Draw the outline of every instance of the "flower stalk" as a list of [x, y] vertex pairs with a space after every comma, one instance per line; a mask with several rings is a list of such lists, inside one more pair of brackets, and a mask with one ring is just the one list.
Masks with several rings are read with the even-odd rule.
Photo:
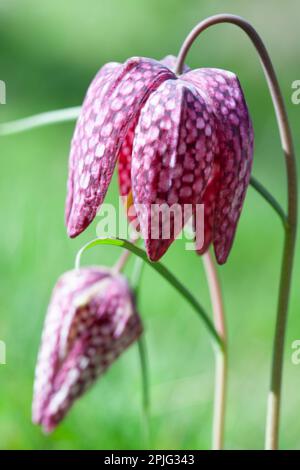
[[[149, 447], [151, 434], [150, 431], [150, 392], [147, 351], [144, 333], [137, 341], [139, 359], [141, 372], [142, 392], [143, 427], [145, 438], [145, 442], [148, 448]], [[144, 265], [142, 258], [136, 258], [131, 279], [132, 288], [134, 292], [136, 306], [138, 304], [139, 298], [139, 292], [142, 272]], [[128, 250], [124, 250], [114, 267], [119, 273], [123, 270], [128, 260], [132, 254], [132, 252]], [[134, 239], [131, 243], [135, 243], [138, 239]]]
[[288, 199], [287, 217], [285, 227], [285, 237], [281, 271], [276, 323], [273, 347], [272, 367], [270, 388], [268, 402], [266, 427], [265, 448], [269, 450], [274, 450], [278, 448], [280, 411], [284, 345], [293, 267], [297, 224], [297, 172], [293, 141], [283, 97], [273, 65], [267, 50], [261, 38], [252, 25], [242, 18], [238, 16], [226, 14], [220, 14], [208, 18], [198, 24], [190, 33], [184, 42], [179, 53], [175, 71], [178, 75], [182, 70], [186, 56], [195, 39], [205, 30], [211, 26], [222, 23], [231, 23], [241, 28], [249, 37], [259, 55], [260, 59], [267, 82], [275, 111], [286, 167]]
[[138, 341], [138, 348], [142, 380], [142, 400], [143, 420], [144, 424], [143, 426], [145, 437], [145, 442], [148, 448], [150, 447], [151, 437], [150, 412], [150, 395], [149, 376], [148, 369], [149, 371], [145, 338], [141, 337]]
[[[149, 371], [147, 350], [146, 345], [145, 336], [142, 336], [138, 341], [139, 354], [140, 358], [142, 376], [143, 398], [143, 406], [145, 422], [145, 426], [146, 442], [150, 443], [150, 396], [149, 375]], [[141, 258], [136, 258], [134, 265], [133, 272], [131, 278], [132, 287], [134, 292], [136, 304], [138, 304], [139, 300], [140, 289], [141, 283], [141, 279], [143, 271], [145, 264]]]
[[278, 202], [274, 197], [257, 179], [252, 176], [250, 180], [250, 184], [262, 197], [272, 207], [279, 217], [280, 218], [284, 228], [285, 230], [287, 223], [287, 217], [284, 210]]
[[[149, 370], [147, 349], [146, 345], [145, 336], [144, 334], [138, 341], [138, 348], [140, 363], [142, 379], [142, 400], [143, 414], [144, 424], [145, 442], [150, 449], [151, 439], [151, 432], [150, 409], [151, 404], [150, 395]], [[131, 278], [132, 287], [134, 291], [136, 304], [138, 305], [139, 301], [139, 296], [141, 281], [142, 272], [145, 265], [141, 258], [136, 258]]]
[[212, 443], [212, 450], [222, 450], [224, 446], [225, 412], [226, 406], [227, 372], [227, 340], [225, 314], [220, 283], [219, 280], [215, 264], [209, 249], [203, 256], [204, 267], [209, 288], [213, 313], [215, 327], [223, 342], [223, 348], [216, 348], [215, 353], [216, 366], [215, 373], [215, 384], [214, 407]]
[[21, 133], [33, 129], [41, 127], [48, 125], [61, 123], [66, 122], [73, 121], [77, 119], [79, 115], [81, 106], [45, 112], [7, 123], [0, 124], [0, 136], [2, 136]]

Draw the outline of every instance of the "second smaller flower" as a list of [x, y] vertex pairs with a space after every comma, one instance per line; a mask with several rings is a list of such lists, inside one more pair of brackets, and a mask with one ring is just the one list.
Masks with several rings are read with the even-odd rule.
[[45, 323], [35, 376], [33, 407], [33, 421], [42, 425], [46, 432], [51, 432], [63, 418], [75, 400], [83, 394], [99, 376], [103, 374], [106, 370], [128, 346], [134, 342], [142, 333], [142, 326], [140, 318], [136, 311], [134, 296], [125, 278], [121, 275], [117, 274], [106, 268], [91, 267], [70, 271], [62, 275], [55, 287], [49, 307]]

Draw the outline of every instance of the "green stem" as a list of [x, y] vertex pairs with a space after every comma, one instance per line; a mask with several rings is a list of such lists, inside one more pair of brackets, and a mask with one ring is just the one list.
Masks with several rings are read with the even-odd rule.
[[140, 361], [142, 380], [142, 386], [143, 408], [144, 422], [145, 440], [148, 445], [150, 444], [150, 438], [151, 434], [150, 429], [150, 393], [148, 365], [146, 346], [144, 334], [139, 339], [138, 344], [138, 348]]
[[207, 281], [209, 288], [215, 327], [222, 340], [224, 345], [223, 349], [218, 348], [215, 352], [215, 359], [216, 363], [215, 370], [215, 382], [214, 405], [212, 444], [212, 450], [222, 450], [224, 447], [225, 421], [226, 402], [227, 382], [228, 369], [227, 362], [228, 364], [227, 339], [226, 328], [225, 311], [223, 303], [222, 293], [215, 263], [209, 250], [202, 256], [205, 269]]
[[[150, 419], [150, 393], [149, 374], [149, 370], [147, 356], [147, 351], [145, 337], [145, 332], [142, 337], [139, 338], [138, 343], [138, 349], [141, 369], [142, 381], [142, 398], [143, 412], [144, 422], [145, 440], [149, 448], [151, 434]], [[136, 304], [139, 300], [139, 294], [142, 272], [145, 265], [141, 258], [136, 258], [131, 279], [132, 286], [134, 291]]]
[[127, 249], [140, 258], [164, 278], [180, 293], [193, 308], [203, 321], [212, 338], [213, 338], [218, 347], [223, 348], [223, 342], [216, 330], [211, 320], [203, 308], [198, 302], [191, 292], [163, 265], [159, 262], [153, 263], [149, 260], [145, 252], [141, 249], [129, 242], [122, 239], [99, 238], [91, 241], [81, 248], [77, 255], [75, 265], [79, 268], [81, 255], [87, 250], [98, 245], [107, 245], [118, 246]]
[[[268, 403], [266, 426], [266, 436], [265, 445], [266, 449], [274, 450], [278, 448], [282, 379], [284, 346], [290, 293], [295, 249], [297, 225], [298, 186], [296, 162], [292, 136], [284, 101], [273, 65], [267, 50], [261, 38], [252, 25], [242, 18], [238, 16], [227, 14], [220, 14], [208, 18], [198, 24], [189, 34], [183, 44], [179, 53], [175, 70], [177, 74], [181, 73], [186, 56], [191, 46], [199, 34], [211, 26], [222, 23], [231, 23], [242, 29], [247, 35], [253, 44], [259, 56], [272, 99], [285, 160], [287, 180], [288, 206], [285, 228], [285, 234], [284, 249], [282, 261], [281, 272], [273, 350], [271, 380]], [[269, 198], [266, 199], [271, 202]]]
[[143, 259], [139, 258], [136, 258], [133, 268], [133, 271], [131, 277], [131, 282], [135, 293], [136, 301], [139, 297], [140, 283], [140, 281], [142, 275], [144, 264]]
[[6, 123], [0, 125], [0, 134], [1, 136], [14, 134], [23, 132], [29, 130], [47, 125], [76, 120], [79, 115], [81, 107], [73, 107], [64, 109], [46, 112], [28, 117], [18, 120]]
[[[148, 365], [146, 347], [144, 333], [138, 340], [138, 350], [141, 368], [142, 384], [142, 403], [144, 427], [143, 425], [145, 436], [145, 440], [147, 447], [149, 447], [150, 439], [150, 400], [148, 372]], [[144, 264], [142, 258], [136, 258], [131, 281], [135, 297], [136, 304], [138, 303], [140, 283], [143, 268]], [[119, 273], [123, 271], [129, 259], [132, 252], [128, 250], [124, 250], [113, 268], [113, 271]], [[80, 260], [76, 259], [76, 267], [79, 268]], [[132, 240], [132, 244], [136, 243], [137, 239]]]
[[252, 176], [250, 180], [250, 183], [253, 188], [271, 205], [276, 212], [280, 218], [283, 224], [284, 228], [286, 227], [287, 223], [287, 217], [282, 207], [281, 206], [273, 196], [257, 179]]

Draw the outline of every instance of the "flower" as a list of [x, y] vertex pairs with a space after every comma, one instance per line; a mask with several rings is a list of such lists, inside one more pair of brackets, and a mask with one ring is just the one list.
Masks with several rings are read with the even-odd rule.
[[[102, 67], [89, 87], [76, 127], [71, 147], [66, 212], [66, 222], [69, 236], [74, 237], [81, 233], [93, 220], [106, 194], [118, 158], [120, 191], [122, 196], [129, 196], [129, 207], [133, 203], [135, 210], [131, 212], [130, 221], [137, 217], [144, 238], [148, 257], [153, 261], [160, 260], [191, 215], [197, 216], [197, 205], [203, 203], [205, 211], [204, 244], [198, 253], [202, 253], [213, 243], [217, 260], [221, 264], [225, 262], [230, 251], [250, 177], [253, 155], [253, 131], [251, 121], [240, 83], [234, 74], [225, 70], [204, 68], [193, 70], [185, 69], [183, 74], [177, 77], [171, 69], [176, 59], [169, 56], [160, 62], [146, 58], [132, 58], [121, 64], [111, 63]], [[175, 205], [181, 210], [180, 223], [175, 225], [175, 215], [171, 215], [170, 234], [166, 237], [162, 236], [165, 215], [159, 220], [158, 237], [153, 237], [151, 230], [154, 217], [153, 207], [169, 209]], [[187, 218], [183, 215], [186, 204], [193, 207]]]
[[135, 308], [134, 298], [125, 278], [119, 274], [114, 274], [109, 269], [92, 267], [69, 271], [61, 276], [54, 289], [45, 322], [35, 375], [34, 392], [32, 412], [34, 422], [42, 425], [46, 432], [51, 432], [63, 418], [75, 400], [83, 394], [99, 376], [103, 374], [106, 370], [128, 346], [136, 340], [142, 333], [142, 325]]

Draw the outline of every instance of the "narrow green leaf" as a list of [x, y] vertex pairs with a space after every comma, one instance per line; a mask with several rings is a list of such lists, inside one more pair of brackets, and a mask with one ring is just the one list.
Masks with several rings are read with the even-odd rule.
[[165, 279], [180, 293], [199, 315], [203, 321], [211, 335], [221, 349], [223, 345], [222, 340], [215, 329], [211, 320], [203, 308], [189, 290], [163, 265], [159, 262], [154, 263], [149, 260], [144, 250], [143, 250], [126, 240], [115, 238], [117, 239], [107, 238], [97, 238], [88, 243], [84, 246], [81, 249], [78, 253], [76, 259], [76, 267], [79, 268], [82, 254], [90, 248], [100, 245], [108, 245], [117, 246], [129, 250], [135, 255], [139, 257], [153, 269], [161, 275]]

